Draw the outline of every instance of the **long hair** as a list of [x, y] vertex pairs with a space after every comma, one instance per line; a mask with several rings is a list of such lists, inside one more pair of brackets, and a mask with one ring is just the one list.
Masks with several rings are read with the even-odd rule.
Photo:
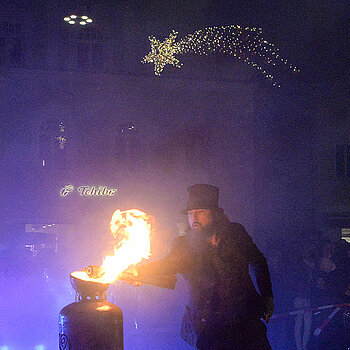
[[231, 223], [229, 219], [222, 208], [212, 209], [212, 214], [215, 227], [215, 229], [219, 235], [225, 235], [229, 233], [231, 225]]
[[[202, 232], [198, 232], [194, 231], [190, 226], [187, 232], [186, 238], [188, 242], [190, 247], [194, 252], [201, 253], [206, 247], [206, 240], [205, 238], [217, 231], [218, 236], [225, 240], [230, 236], [231, 228], [231, 224], [229, 219], [224, 213], [223, 209], [218, 208], [216, 209], [212, 209], [211, 211], [213, 219], [213, 226], [211, 226], [211, 229], [209, 228], [210, 231], [202, 230]], [[203, 233], [207, 233], [206, 237]]]

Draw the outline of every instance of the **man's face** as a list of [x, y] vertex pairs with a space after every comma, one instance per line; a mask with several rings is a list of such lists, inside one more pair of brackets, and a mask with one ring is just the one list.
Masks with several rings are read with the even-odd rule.
[[195, 231], [198, 232], [211, 228], [213, 224], [213, 220], [212, 211], [209, 209], [194, 209], [189, 211], [188, 212], [188, 219], [190, 227]]

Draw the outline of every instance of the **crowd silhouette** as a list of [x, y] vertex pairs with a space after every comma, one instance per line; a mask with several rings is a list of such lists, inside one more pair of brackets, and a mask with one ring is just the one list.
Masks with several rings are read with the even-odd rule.
[[266, 254], [268, 259], [274, 293], [275, 307], [275, 315], [269, 328], [269, 338], [273, 349], [280, 350], [345, 350], [350, 348], [350, 246], [344, 239], [337, 242], [325, 241], [309, 242], [305, 241], [290, 245], [286, 249], [280, 248], [270, 248]]

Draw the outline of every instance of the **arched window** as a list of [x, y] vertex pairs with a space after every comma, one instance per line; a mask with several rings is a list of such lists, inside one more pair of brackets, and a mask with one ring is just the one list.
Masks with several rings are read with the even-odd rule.
[[99, 70], [103, 68], [105, 63], [104, 56], [105, 56], [103, 39], [102, 35], [96, 28], [90, 27], [85, 27], [80, 29], [78, 34], [76, 38], [77, 58], [77, 68], [85, 70]]
[[75, 25], [71, 26], [65, 23], [59, 30], [59, 42], [57, 46], [58, 50], [56, 60], [58, 69], [63, 70], [100, 71], [104, 69], [106, 61], [106, 46], [102, 35], [99, 30], [91, 25], [87, 26], [77, 26]]

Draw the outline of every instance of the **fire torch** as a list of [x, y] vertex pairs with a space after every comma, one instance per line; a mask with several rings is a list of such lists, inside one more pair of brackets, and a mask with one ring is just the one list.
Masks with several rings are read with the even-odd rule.
[[123, 314], [119, 307], [107, 301], [107, 290], [110, 284], [120, 280], [133, 284], [137, 282], [165, 288], [174, 289], [177, 280], [175, 276], [155, 276], [149, 275], [137, 276], [127, 273], [128, 267], [133, 266], [148, 258], [150, 253], [151, 218], [146, 214], [136, 209], [124, 211], [117, 210], [113, 214], [110, 226], [115, 244], [114, 249], [114, 254], [105, 257], [102, 266], [91, 265], [81, 271], [72, 272], [70, 276], [70, 282], [76, 293], [76, 301], [62, 309], [59, 316], [59, 350], [123, 350]]

